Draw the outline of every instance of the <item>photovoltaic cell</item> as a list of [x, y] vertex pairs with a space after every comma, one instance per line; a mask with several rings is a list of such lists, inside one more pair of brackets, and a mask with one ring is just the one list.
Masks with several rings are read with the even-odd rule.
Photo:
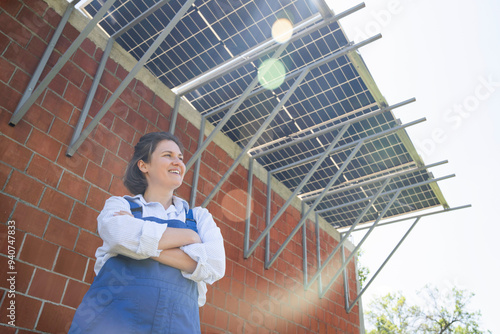
[[[272, 24], [279, 18], [287, 18], [296, 26], [320, 13], [311, 0], [257, 0], [253, 1], [225, 0], [212, 1], [198, 0], [189, 10], [147, 62], [146, 67], [149, 71], [171, 89], [192, 81], [253, 48], [257, 48], [270, 40]], [[289, 143], [293, 144], [256, 159], [268, 172], [285, 167], [302, 160], [321, 155], [338, 135], [340, 130], [337, 126], [343, 122], [379, 109], [377, 102], [348, 56], [344, 55], [311, 69], [258, 140], [249, 154], [254, 156]], [[399, 188], [429, 180], [432, 176], [426, 171], [413, 172], [417, 165], [398, 133], [392, 133], [365, 143], [329, 190], [336, 194], [326, 196], [316, 209], [333, 227], [345, 227], [354, 223], [370, 198], [381, 187], [383, 180], [359, 188], [349, 186], [383, 177], [398, 171], [411, 171], [404, 176], [394, 178], [385, 190], [386, 194], [373, 203], [362, 222], [373, 221], [391, 199], [391, 194]], [[303, 69], [351, 45], [337, 22], [333, 22], [311, 33], [289, 43], [278, 58], [286, 70], [286, 81], [279, 87], [269, 91], [258, 84], [247, 99], [242, 103], [222, 129], [223, 133], [243, 148], [247, 145], [272, 111], [285, 96]], [[231, 107], [257, 76], [259, 66], [274, 53], [275, 49], [260, 53], [254, 60], [239, 65], [202, 83], [183, 96], [214, 125], [218, 124]], [[185, 2], [178, 0], [167, 1], [146, 18], [121, 35], [116, 41], [136, 59], [140, 59]], [[117, 0], [99, 24], [110, 36], [118, 32], [143, 13], [157, 4], [161, 0]], [[334, 150], [323, 162], [300, 192], [303, 201], [320, 193], [343, 165], [355, 146]], [[385, 217], [394, 216], [440, 205], [437, 195], [429, 184], [403, 191]], [[339, 141], [337, 147], [350, 144], [399, 125], [390, 111], [352, 124]], [[275, 177], [291, 190], [295, 190], [317, 161], [316, 159], [273, 173]], [[84, 8], [92, 17], [102, 6], [104, 0], [94, 0]], [[301, 142], [297, 141], [320, 131], [327, 132]]]

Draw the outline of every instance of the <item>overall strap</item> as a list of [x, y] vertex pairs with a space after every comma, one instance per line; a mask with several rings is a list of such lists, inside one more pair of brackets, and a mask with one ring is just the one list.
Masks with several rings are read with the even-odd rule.
[[142, 218], [143, 210], [142, 206], [141, 205], [136, 203], [129, 199], [125, 198], [129, 203], [131, 212], [132, 214], [135, 218]]
[[[143, 213], [143, 209], [141, 205], [129, 199], [125, 198], [129, 203], [131, 212], [134, 217], [140, 219], [142, 218]], [[194, 229], [197, 233], [197, 224], [195, 219], [193, 213], [192, 209], [186, 209], [186, 221], [185, 221], [189, 228]]]

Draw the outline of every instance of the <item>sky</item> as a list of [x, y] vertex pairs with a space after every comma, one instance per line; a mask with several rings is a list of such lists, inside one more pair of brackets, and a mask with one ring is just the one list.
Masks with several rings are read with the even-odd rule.
[[[500, 322], [498, 316], [500, 293], [497, 282], [500, 271], [500, 224], [496, 213], [499, 182], [500, 115], [500, 2], [492, 0], [473, 1], [455, 0], [365, 0], [366, 7], [344, 19], [340, 22], [349, 39], [358, 42], [381, 32], [383, 38], [360, 49], [360, 53], [382, 94], [390, 105], [415, 97], [417, 101], [392, 112], [405, 123], [426, 116], [427, 121], [406, 129], [410, 138], [426, 164], [449, 160], [448, 164], [430, 170], [435, 177], [457, 174], [454, 178], [442, 181], [439, 185], [450, 207], [472, 204], [470, 208], [423, 218], [367, 290], [362, 299], [365, 310], [373, 297], [399, 291], [412, 300], [416, 300], [416, 292], [429, 283], [443, 290], [457, 287], [474, 293], [469, 309], [482, 311], [482, 328], [500, 334]], [[373, 274], [411, 225], [411, 221], [376, 228], [361, 248], [364, 252], [360, 260]], [[352, 0], [325, 0], [336, 14], [359, 4]], [[366, 232], [355, 232], [353, 242], [358, 243]]]

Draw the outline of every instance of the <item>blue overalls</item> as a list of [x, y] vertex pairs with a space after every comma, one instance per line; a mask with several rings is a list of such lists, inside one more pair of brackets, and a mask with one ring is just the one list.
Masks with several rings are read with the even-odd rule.
[[[198, 304], [198, 292], [196, 283], [183, 277], [180, 270], [160, 263], [152, 259], [136, 260], [124, 256], [118, 255], [107, 260], [84, 297], [75, 314], [69, 333], [123, 334], [134, 333], [142, 334], [147, 333], [168, 333], [175, 334], [200, 333], [200, 324]], [[196, 223], [193, 218], [192, 210], [186, 211], [186, 223], [179, 220], [164, 220], [154, 217], [142, 218], [142, 207], [128, 199], [134, 217], [159, 223], [167, 223], [169, 227], [182, 228], [189, 228], [197, 232]]]

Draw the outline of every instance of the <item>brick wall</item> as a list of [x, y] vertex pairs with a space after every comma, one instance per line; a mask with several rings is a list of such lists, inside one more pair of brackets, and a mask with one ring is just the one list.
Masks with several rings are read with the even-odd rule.
[[[17, 125], [11, 128], [8, 123], [61, 17], [46, 2], [39, 0], [1, 1], [0, 16], [0, 158], [0, 214], [1, 218], [0, 331], [4, 333], [46, 332], [65, 333], [76, 309], [93, 279], [94, 253], [101, 242], [97, 232], [96, 218], [108, 196], [128, 194], [121, 180], [127, 162], [139, 137], [147, 132], [169, 129], [172, 107], [153, 90], [137, 79], [132, 82], [73, 157], [69, 158], [65, 153], [103, 51], [87, 38], [81, 46]], [[244, 222], [247, 184], [247, 169], [240, 165], [208, 206], [224, 235], [227, 258], [226, 277], [209, 287], [206, 305], [200, 309], [203, 333], [359, 333], [359, 318], [357, 305], [349, 315], [344, 311], [343, 279], [339, 278], [324, 298], [319, 299], [316, 284], [306, 292], [303, 287], [302, 236], [298, 233], [269, 271], [264, 269], [263, 242], [249, 259], [243, 259]], [[200, 203], [233, 162], [225, 147], [212, 143], [203, 154], [198, 199]], [[128, 73], [123, 66], [109, 59], [86, 124], [97, 112]], [[264, 226], [266, 185], [256, 177], [254, 181], [251, 240], [255, 240]], [[271, 233], [271, 253], [275, 252], [300, 219], [300, 212], [291, 205]], [[176, 133], [185, 145], [188, 160], [197, 148], [198, 129], [181, 114], [177, 120]], [[80, 32], [68, 23], [49, 61], [51, 68]], [[9, 296], [11, 286], [8, 280], [9, 241], [14, 242], [15, 253], [15, 299]], [[309, 273], [313, 274], [316, 261], [313, 223], [307, 222]], [[321, 230], [323, 259], [333, 250], [337, 242], [330, 234]], [[179, 196], [189, 198], [193, 173], [188, 171], [184, 184], [178, 191]], [[355, 292], [355, 273], [352, 262], [348, 268], [351, 299]], [[9, 302], [15, 300], [15, 327], [8, 326]], [[338, 255], [322, 279], [324, 285], [339, 266]], [[273, 214], [284, 203], [284, 199], [273, 191]]]

